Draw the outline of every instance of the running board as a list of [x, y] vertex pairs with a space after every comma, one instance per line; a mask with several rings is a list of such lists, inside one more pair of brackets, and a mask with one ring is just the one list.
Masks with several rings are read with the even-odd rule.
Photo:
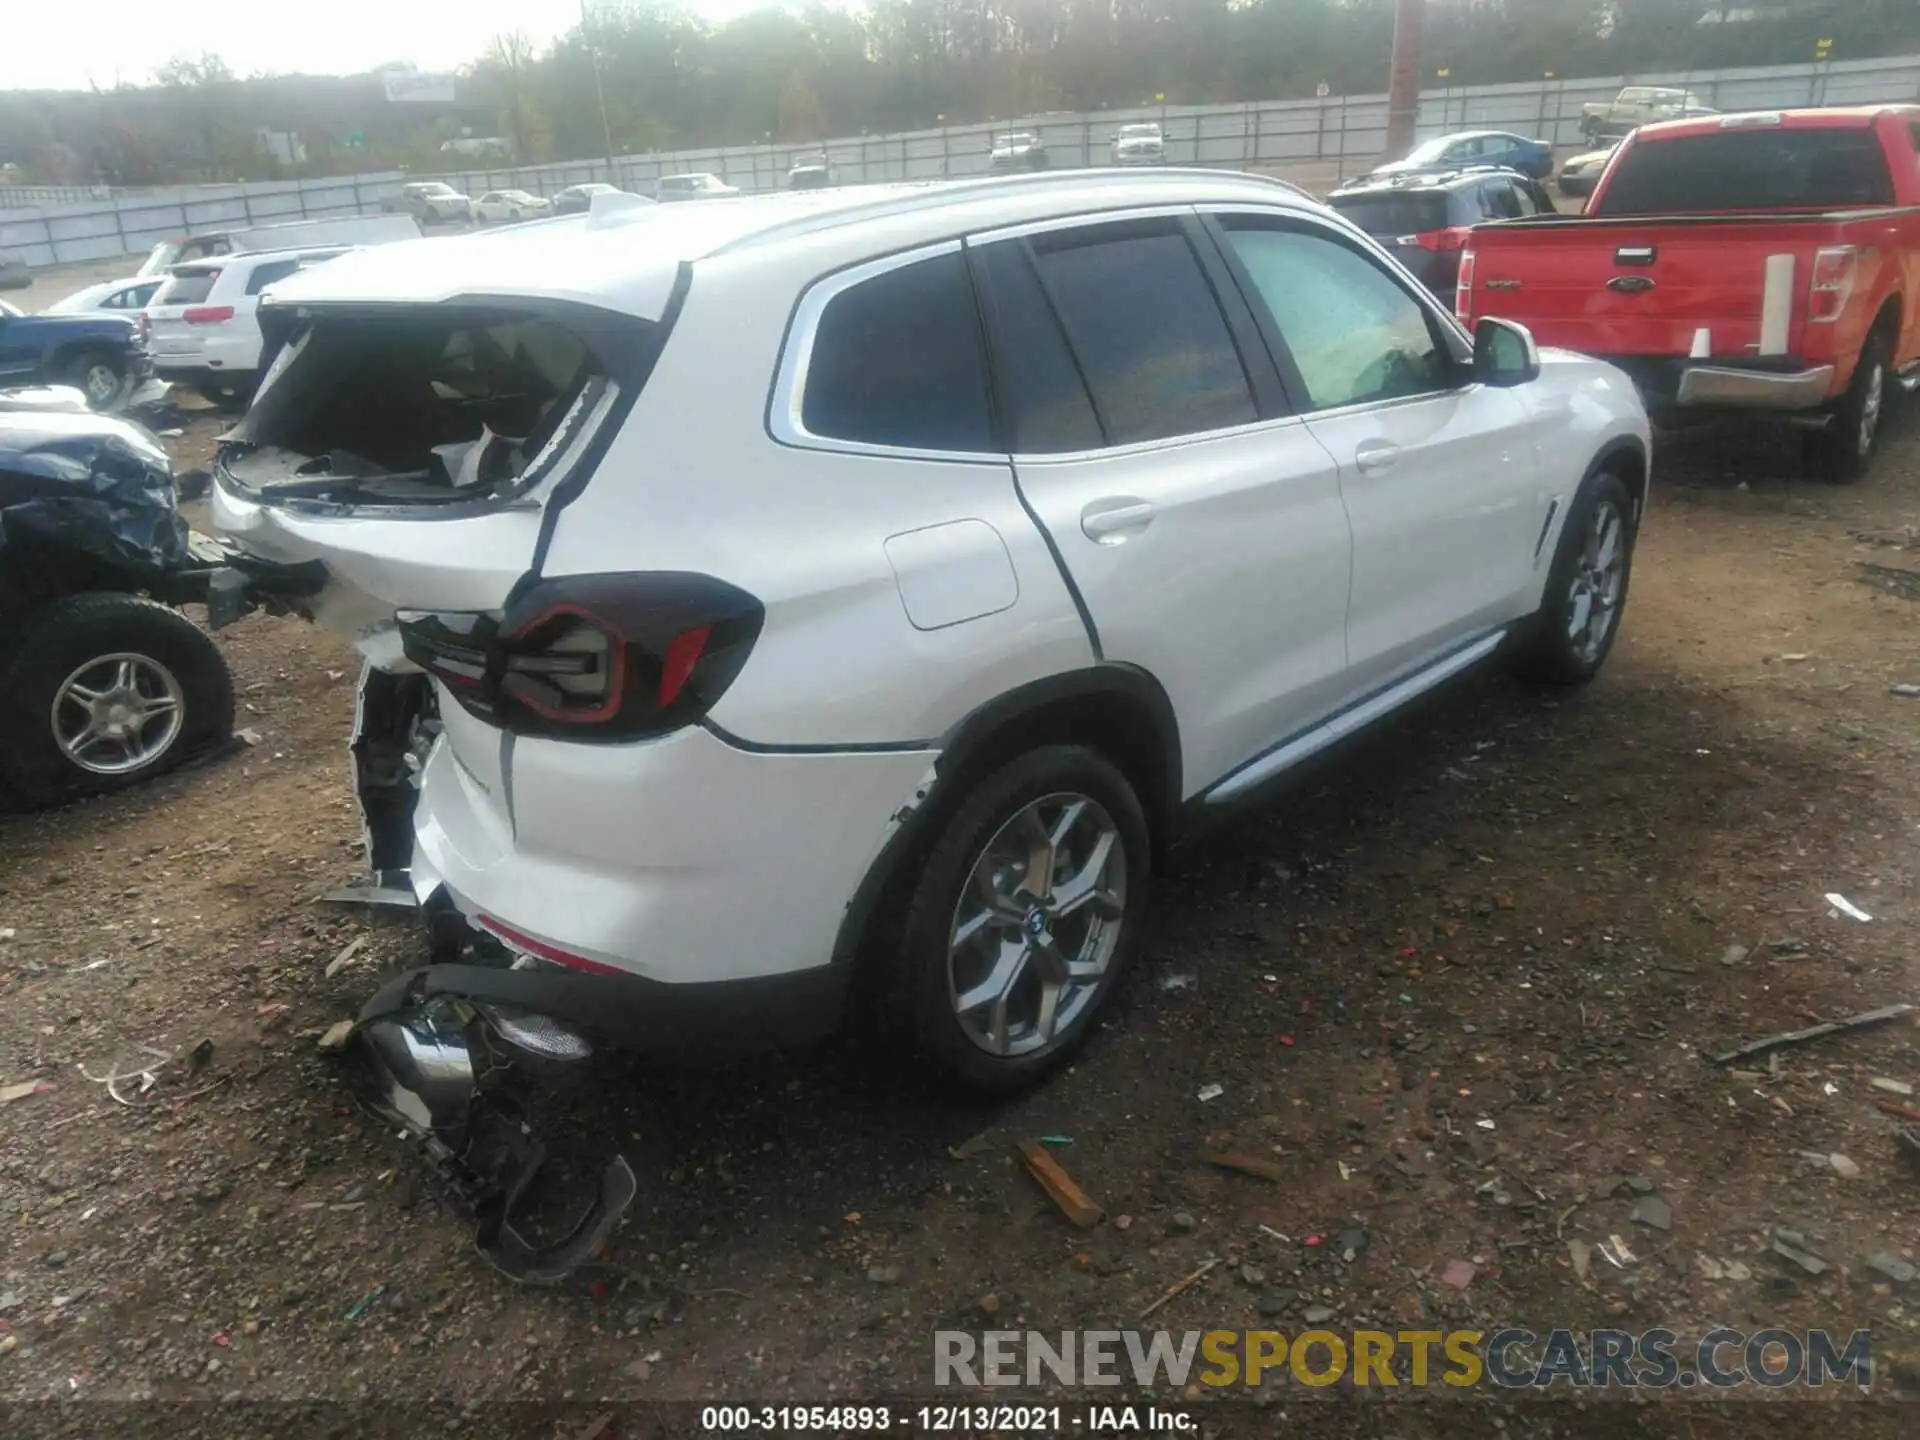
[[1249, 791], [1400, 708], [1413, 699], [1455, 677], [1497, 650], [1505, 638], [1505, 631], [1494, 631], [1333, 717], [1313, 729], [1271, 751], [1225, 778], [1205, 795], [1205, 803], [1210, 806], [1230, 803]]

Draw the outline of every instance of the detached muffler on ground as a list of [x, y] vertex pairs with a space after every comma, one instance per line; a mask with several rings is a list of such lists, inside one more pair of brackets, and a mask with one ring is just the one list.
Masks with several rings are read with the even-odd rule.
[[534, 1244], [514, 1223], [547, 1155], [525, 1121], [521, 1082], [532, 1074], [585, 1064], [592, 1056], [591, 1044], [577, 1032], [551, 1018], [428, 990], [421, 980], [435, 967], [407, 972], [375, 994], [362, 1008], [354, 1029], [367, 1063], [368, 1105], [423, 1145], [433, 1185], [443, 1202], [476, 1224], [475, 1246], [504, 1276], [523, 1283], [554, 1284], [566, 1279], [600, 1251], [635, 1199], [638, 1183], [628, 1163], [618, 1155], [605, 1167], [593, 1202], [569, 1232], [549, 1245]]

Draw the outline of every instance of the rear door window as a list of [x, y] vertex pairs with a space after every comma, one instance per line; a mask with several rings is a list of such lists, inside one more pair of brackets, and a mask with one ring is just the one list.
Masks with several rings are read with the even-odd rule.
[[801, 423], [808, 435], [888, 447], [978, 454], [995, 449], [976, 309], [963, 255], [957, 250], [892, 268], [845, 288], [826, 303], [817, 323], [801, 396]]
[[1398, 237], [1447, 228], [1447, 197], [1443, 191], [1422, 193], [1386, 193], [1374, 195], [1336, 196], [1329, 201], [1332, 207], [1369, 235], [1386, 237]]
[[1156, 221], [1049, 232], [1031, 240], [1038, 272], [1089, 390], [1108, 443], [1126, 444], [1217, 430], [1254, 422], [1259, 416], [1249, 380], [1224, 315], [1191, 245], [1177, 223]]
[[1871, 128], [1823, 128], [1788, 130], [1772, 125], [1688, 135], [1633, 144], [1618, 160], [1596, 215], [1609, 216], [1727, 212], [1753, 209], [1830, 209], [1890, 205], [1894, 198], [1891, 177], [1879, 137]]
[[245, 293], [250, 296], [257, 296], [267, 286], [293, 274], [302, 267], [303, 261], [298, 258], [261, 263], [254, 268], [246, 283]]
[[1520, 218], [1525, 212], [1512, 184], [1505, 179], [1486, 182], [1482, 187], [1483, 207], [1488, 218], [1497, 219]]
[[1026, 455], [1067, 453], [1101, 448], [1104, 437], [1083, 377], [1040, 284], [1025, 243], [1006, 241], [979, 246], [973, 252], [983, 286], [983, 311], [987, 319], [996, 391], [1009, 429], [1008, 444], [1014, 453]]
[[218, 268], [177, 272], [169, 278], [154, 298], [154, 305], [198, 305], [206, 300], [221, 272]]

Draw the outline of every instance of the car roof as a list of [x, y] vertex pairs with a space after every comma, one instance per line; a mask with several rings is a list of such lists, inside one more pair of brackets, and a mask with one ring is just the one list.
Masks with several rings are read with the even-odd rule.
[[251, 268], [261, 263], [349, 253], [357, 247], [336, 244], [293, 247], [270, 250], [245, 250], [183, 262], [171, 268], [170, 273], [196, 273], [211, 270], [216, 271]]
[[1895, 115], [1911, 120], [1920, 120], [1920, 105], [1871, 105], [1746, 111], [1665, 121], [1639, 127], [1635, 133], [1636, 140], [1671, 138], [1745, 128], [1756, 128], [1777, 116], [1781, 129], [1854, 129], [1871, 127], [1882, 115]]
[[681, 267], [727, 255], [842, 238], [840, 263], [1012, 225], [1147, 206], [1223, 202], [1329, 213], [1306, 192], [1283, 181], [1240, 173], [1182, 169], [1163, 171], [1102, 171], [751, 194], [704, 206], [622, 206], [610, 212], [538, 220], [508, 229], [369, 246], [279, 283], [275, 293], [282, 303], [439, 303], [465, 296], [568, 300], [654, 319], [664, 313]]
[[1329, 200], [1362, 194], [1399, 193], [1423, 190], [1451, 190], [1496, 177], [1526, 180], [1531, 178], [1510, 167], [1489, 164], [1437, 170], [1408, 172], [1383, 176], [1361, 178], [1330, 193]]

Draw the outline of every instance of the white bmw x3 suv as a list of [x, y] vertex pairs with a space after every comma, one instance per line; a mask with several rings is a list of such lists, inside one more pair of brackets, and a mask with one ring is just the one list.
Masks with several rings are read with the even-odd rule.
[[256, 400], [216, 463], [215, 519], [253, 566], [289, 566], [278, 593], [357, 639], [369, 661], [355, 746], [375, 868], [410, 884], [451, 949], [370, 1001], [366, 1024], [415, 1027], [387, 1050], [419, 1078], [453, 1022], [420, 1018], [451, 998], [557, 1054], [588, 1034], [670, 1052], [788, 1040], [829, 1028], [859, 992], [954, 1078], [993, 1090], [1028, 1084], [1085, 1038], [1138, 946], [1151, 873], [1182, 840], [1345, 737], [1497, 654], [1553, 683], [1588, 680], [1614, 643], [1648, 485], [1649, 424], [1624, 375], [1492, 320], [1471, 337], [1368, 237], [1289, 185], [1234, 174], [1152, 170], [790, 193], [716, 206], [622, 206], [508, 232], [366, 249], [281, 281], [262, 313], [273, 358]]

